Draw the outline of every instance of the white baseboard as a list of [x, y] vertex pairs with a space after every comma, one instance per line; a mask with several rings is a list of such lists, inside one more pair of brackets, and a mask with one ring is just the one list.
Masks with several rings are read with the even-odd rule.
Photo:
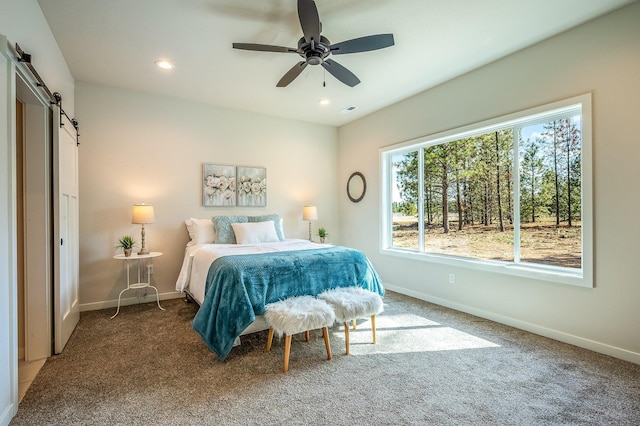
[[493, 321], [566, 343], [637, 364], [640, 364], [640, 353], [634, 352], [563, 332], [516, 319], [455, 302], [408, 289], [388, 283], [384, 283], [385, 288], [395, 292], [449, 308]]
[[[156, 301], [156, 295], [154, 289], [147, 289], [146, 295], [139, 297], [132, 297], [122, 298], [120, 302], [120, 306], [126, 306], [136, 304], [147, 303]], [[78, 305], [81, 312], [113, 308], [117, 308], [118, 304], [118, 299], [82, 304]], [[169, 292], [165, 293], [160, 293], [159, 297], [161, 301], [170, 299], [183, 298], [185, 294], [178, 292]], [[138, 291], [142, 294], [144, 293], [144, 288]], [[134, 295], [136, 291], [131, 291], [130, 294]]]
[[5, 407], [4, 411], [0, 415], [0, 426], [8, 426], [10, 423], [15, 413], [14, 412], [14, 404], [10, 404]]

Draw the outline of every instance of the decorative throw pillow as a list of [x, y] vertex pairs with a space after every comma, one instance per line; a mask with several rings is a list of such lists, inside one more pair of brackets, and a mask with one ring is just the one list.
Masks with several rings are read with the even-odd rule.
[[216, 237], [212, 221], [208, 219], [198, 219], [193, 218], [184, 221], [186, 225], [191, 241], [186, 245], [205, 244], [212, 244], [216, 242]]
[[235, 234], [231, 225], [233, 223], [247, 223], [248, 219], [247, 216], [235, 215], [226, 215], [222, 216], [214, 216], [212, 219], [213, 226], [216, 237], [216, 244], [236, 244]]
[[264, 222], [246, 223], [232, 223], [231, 225], [233, 229], [237, 243], [238, 244], [251, 244], [271, 242], [275, 242], [279, 241], [275, 228], [274, 221], [262, 221]]
[[260, 222], [273, 221], [276, 231], [279, 240], [285, 240], [284, 235], [282, 227], [282, 220], [278, 214], [269, 214], [271, 215], [248, 216], [248, 222]]
[[188, 244], [186, 245], [191, 245], [195, 244], [194, 240], [196, 237], [196, 230], [192, 220], [190, 219], [184, 221], [189, 235], [190, 240]]

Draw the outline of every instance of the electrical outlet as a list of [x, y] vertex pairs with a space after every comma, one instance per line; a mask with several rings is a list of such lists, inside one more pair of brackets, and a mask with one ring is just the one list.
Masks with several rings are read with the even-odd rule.
[[455, 278], [456, 280], [455, 274], [451, 273], [449, 275], [449, 283], [451, 284], [455, 284]]

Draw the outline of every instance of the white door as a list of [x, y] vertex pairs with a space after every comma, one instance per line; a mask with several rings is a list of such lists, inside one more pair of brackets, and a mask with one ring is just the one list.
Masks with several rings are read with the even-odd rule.
[[66, 116], [60, 114], [60, 108], [53, 104], [53, 171], [54, 252], [54, 350], [56, 354], [61, 353], [79, 320], [79, 270], [78, 259], [79, 255], [78, 180], [78, 153], [76, 129]]

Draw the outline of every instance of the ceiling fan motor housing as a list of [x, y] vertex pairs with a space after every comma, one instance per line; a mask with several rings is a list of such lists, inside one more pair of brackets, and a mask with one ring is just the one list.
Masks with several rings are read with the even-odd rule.
[[298, 42], [298, 54], [310, 65], [320, 65], [329, 55], [331, 53], [329, 40], [322, 35], [319, 42], [315, 42], [312, 38], [311, 43], [307, 43], [303, 36]]

